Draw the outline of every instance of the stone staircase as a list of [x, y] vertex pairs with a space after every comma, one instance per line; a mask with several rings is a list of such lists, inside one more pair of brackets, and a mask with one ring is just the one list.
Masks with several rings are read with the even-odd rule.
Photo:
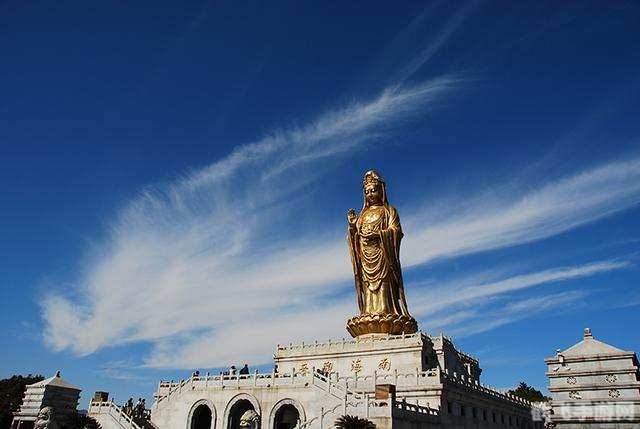
[[334, 380], [320, 373], [313, 371], [312, 386], [325, 393], [325, 400], [323, 406], [320, 407], [319, 414], [306, 420], [298, 425], [296, 429], [303, 429], [313, 427], [318, 427], [322, 429], [325, 427], [333, 427], [333, 423], [339, 416], [349, 414], [362, 414], [369, 418], [371, 408], [387, 408], [390, 415], [391, 403], [372, 400], [367, 392], [357, 392], [348, 388], [347, 385]]
[[91, 401], [88, 411], [88, 415], [96, 420], [100, 425], [102, 429], [159, 429], [147, 419], [138, 418], [134, 418], [125, 413], [123, 409], [112, 401], [106, 401], [102, 402], [96, 401]]

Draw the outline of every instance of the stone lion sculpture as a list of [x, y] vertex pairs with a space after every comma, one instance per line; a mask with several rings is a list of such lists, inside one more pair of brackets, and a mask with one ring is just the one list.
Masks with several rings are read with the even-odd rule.
[[248, 410], [241, 415], [239, 426], [243, 429], [259, 429], [260, 416], [256, 411], [251, 409], [252, 410]]
[[54, 409], [50, 406], [46, 406], [41, 409], [38, 414], [37, 419], [34, 425], [35, 429], [58, 429], [58, 426], [54, 419]]

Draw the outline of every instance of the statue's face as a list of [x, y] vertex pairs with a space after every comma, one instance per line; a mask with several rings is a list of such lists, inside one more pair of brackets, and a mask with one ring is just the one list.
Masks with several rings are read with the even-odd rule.
[[366, 201], [371, 205], [378, 205], [382, 203], [382, 190], [380, 184], [370, 183], [365, 186], [364, 191]]

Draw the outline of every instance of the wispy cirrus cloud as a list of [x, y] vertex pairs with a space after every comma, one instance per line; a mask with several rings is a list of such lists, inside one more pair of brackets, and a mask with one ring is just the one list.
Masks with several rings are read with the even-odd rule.
[[477, 280], [474, 275], [461, 279], [451, 279], [436, 287], [431, 287], [413, 302], [413, 311], [423, 327], [436, 331], [446, 329], [448, 334], [460, 337], [476, 334], [557, 308], [565, 307], [583, 298], [588, 292], [577, 290], [571, 290], [523, 298], [514, 298], [517, 293], [527, 289], [551, 285], [561, 286], [571, 281], [633, 267], [632, 261], [624, 260], [604, 260], [577, 266], [559, 267], [510, 276], [496, 275], [494, 281], [486, 281], [487, 273], [479, 273]]
[[[281, 221], [293, 215], [284, 198], [316, 178], [313, 171], [302, 167], [327, 158], [346, 154], [381, 137], [405, 121], [418, 118], [421, 112], [459, 86], [456, 79], [446, 76], [413, 86], [388, 88], [370, 102], [355, 102], [327, 113], [307, 125], [274, 132], [260, 140], [240, 147], [221, 160], [166, 185], [146, 188], [124, 208], [111, 226], [109, 238], [94, 250], [70, 296], [67, 291], [50, 294], [41, 308], [46, 325], [45, 340], [55, 350], [68, 349], [80, 355], [92, 353], [102, 347], [140, 341], [154, 342], [160, 350], [167, 341], [177, 340], [185, 344], [198, 337], [198, 331], [216, 336], [240, 329], [238, 314], [246, 314], [253, 323], [261, 318], [273, 320], [273, 315], [300, 315], [312, 304], [336, 291], [335, 281], [346, 278], [349, 270], [342, 257], [347, 253], [342, 244], [285, 236]], [[189, 359], [179, 360], [159, 359], [167, 365], [183, 366]], [[237, 341], [229, 349], [238, 354], [242, 343]], [[314, 286], [329, 284], [325, 289]]]
[[476, 281], [472, 277], [461, 281], [460, 279], [451, 280], [435, 288], [431, 288], [415, 300], [413, 304], [413, 311], [418, 316], [427, 316], [441, 311], [450, 310], [454, 306], [459, 305], [463, 306], [472, 303], [477, 303], [483, 299], [495, 297], [522, 290], [551, 283], [558, 283], [596, 275], [616, 270], [627, 268], [631, 266], [631, 262], [623, 260], [605, 260], [578, 266], [560, 267], [506, 277], [493, 281]]
[[451, 257], [483, 250], [490, 250], [543, 239], [569, 230], [640, 204], [640, 159], [634, 158], [629, 160], [609, 163], [562, 178], [553, 180], [523, 193], [520, 188], [510, 189], [500, 186], [471, 197], [463, 196], [458, 202], [449, 200], [445, 208], [437, 211], [420, 210], [405, 217], [406, 229], [414, 229], [413, 236], [408, 237], [405, 246], [405, 264], [409, 266], [424, 263], [438, 258]]
[[490, 310], [485, 306], [481, 306], [472, 311], [464, 310], [455, 311], [444, 318], [455, 318], [460, 315], [454, 324], [443, 325], [441, 319], [433, 322], [435, 329], [447, 327], [447, 335], [459, 338], [473, 335], [488, 331], [527, 318], [539, 316], [549, 311], [565, 308], [583, 299], [588, 293], [574, 290], [572, 291], [549, 294], [523, 299], [510, 300]]
[[[308, 125], [275, 132], [258, 141], [238, 148], [221, 160], [166, 185], [147, 188], [122, 210], [111, 226], [109, 239], [89, 259], [71, 294], [63, 291], [49, 295], [42, 305], [47, 345], [84, 356], [104, 347], [137, 342], [152, 343], [152, 352], [143, 358], [147, 366], [182, 368], [226, 366], [231, 362], [247, 361], [260, 364], [268, 359], [276, 342], [343, 336], [343, 323], [356, 310], [350, 287], [351, 269], [342, 233], [320, 237], [303, 230], [293, 236], [283, 221], [295, 216], [285, 197], [309, 188], [319, 173], [307, 167], [313, 163], [347, 155], [387, 134], [407, 120], [419, 118], [429, 106], [458, 87], [459, 82], [448, 76], [411, 87], [392, 87], [367, 103], [354, 103], [327, 113]], [[636, 205], [640, 197], [640, 159], [603, 165], [550, 182], [525, 192], [497, 187], [494, 191], [435, 212], [414, 208], [402, 213], [407, 236], [402, 251], [405, 267], [542, 239]], [[537, 277], [523, 277], [467, 290], [488, 299], [515, 290], [518, 284], [555, 281], [622, 268], [612, 263], [607, 267], [584, 267], [573, 272], [548, 270]], [[342, 219], [322, 223], [340, 232]], [[325, 220], [330, 214], [318, 209], [314, 215]]]
[[[397, 81], [402, 82], [408, 79], [428, 63], [441, 49], [456, 32], [461, 26], [473, 13], [480, 4], [477, 2], [469, 1], [461, 4], [438, 29], [433, 38], [426, 41], [408, 63], [399, 72], [396, 77]], [[406, 28], [406, 32], [411, 32], [418, 31], [414, 25], [410, 25]], [[424, 10], [423, 16], [429, 16], [433, 4]], [[421, 16], [415, 19], [411, 24], [418, 23], [425, 18]]]

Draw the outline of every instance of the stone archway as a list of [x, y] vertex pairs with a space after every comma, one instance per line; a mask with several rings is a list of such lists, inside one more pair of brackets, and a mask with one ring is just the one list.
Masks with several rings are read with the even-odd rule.
[[216, 411], [214, 405], [209, 401], [204, 399], [196, 402], [190, 409], [187, 425], [187, 429], [215, 429], [216, 415]]
[[306, 422], [306, 416], [303, 407], [296, 401], [292, 399], [284, 399], [276, 403], [271, 411], [269, 421], [269, 429], [292, 429], [297, 425], [298, 421]]
[[259, 403], [253, 396], [243, 393], [236, 396], [230, 400], [225, 410], [224, 419], [225, 429], [239, 429], [240, 418], [247, 410], [254, 410], [261, 417], [261, 411]]

